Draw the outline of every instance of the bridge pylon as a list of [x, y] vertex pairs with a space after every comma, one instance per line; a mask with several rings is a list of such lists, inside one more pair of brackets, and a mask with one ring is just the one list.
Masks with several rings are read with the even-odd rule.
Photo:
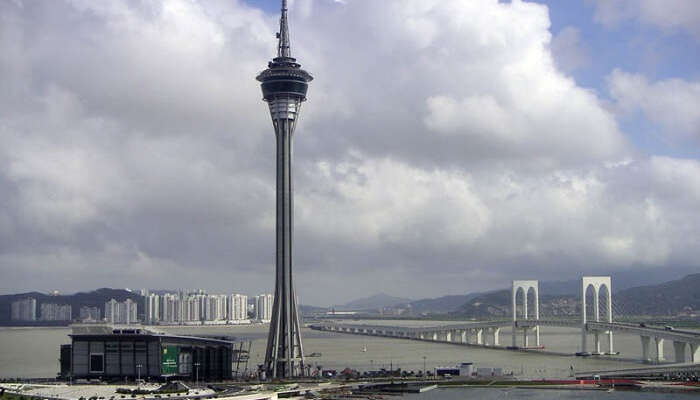
[[[599, 307], [599, 297], [602, 290], [606, 300], [606, 318], [608, 323], [612, 323], [612, 301], [611, 276], [582, 276], [582, 342], [581, 352], [587, 352], [587, 327], [586, 325], [589, 320], [586, 308], [586, 294], [589, 287], [593, 290], [593, 316], [589, 319], [595, 322], [601, 322]], [[614, 352], [613, 347], [613, 336], [612, 329], [602, 333], [607, 333], [608, 337], [608, 353], [611, 354]], [[594, 354], [601, 354], [600, 347], [599, 331], [594, 331], [595, 347]]]
[[529, 319], [528, 310], [528, 300], [529, 296], [533, 296], [534, 304], [533, 316], [535, 320], [539, 320], [539, 305], [538, 280], [512, 280], [512, 315], [513, 319], [512, 338], [512, 346], [517, 347], [516, 337], [518, 333], [518, 329], [522, 329], [523, 339], [523, 347], [529, 347], [529, 340], [528, 331], [532, 329], [535, 335], [536, 347], [540, 346], [539, 324], [532, 327], [525, 326], [521, 328], [518, 327], [517, 302], [519, 293], [522, 293], [522, 318], [525, 320]]

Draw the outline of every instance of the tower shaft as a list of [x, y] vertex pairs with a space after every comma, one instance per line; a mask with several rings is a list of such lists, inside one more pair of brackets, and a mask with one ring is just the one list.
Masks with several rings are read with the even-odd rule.
[[268, 102], [276, 136], [276, 277], [275, 294], [268, 338], [265, 362], [266, 369], [275, 379], [300, 375], [303, 370], [303, 353], [297, 304], [292, 276], [293, 214], [292, 139], [301, 102], [298, 98], [287, 97], [274, 99]]

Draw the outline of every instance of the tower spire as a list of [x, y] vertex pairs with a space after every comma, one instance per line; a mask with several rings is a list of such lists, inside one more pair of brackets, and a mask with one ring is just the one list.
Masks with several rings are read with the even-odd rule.
[[284, 57], [286, 58], [291, 57], [290, 47], [289, 32], [287, 17], [287, 0], [282, 0], [281, 16], [280, 21], [280, 29], [278, 35], [279, 40], [278, 49], [278, 57]]

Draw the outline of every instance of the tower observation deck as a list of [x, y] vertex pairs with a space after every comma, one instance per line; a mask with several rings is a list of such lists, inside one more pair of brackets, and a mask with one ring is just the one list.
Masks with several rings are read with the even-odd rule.
[[292, 277], [293, 264], [292, 259], [293, 213], [292, 138], [300, 113], [301, 104], [306, 100], [308, 84], [313, 78], [308, 72], [304, 71], [291, 55], [287, 14], [287, 0], [282, 0], [278, 49], [277, 57], [268, 63], [268, 68], [259, 74], [256, 79], [261, 82], [263, 100], [268, 103], [276, 137], [276, 273], [274, 300], [264, 366], [268, 375], [272, 378], [285, 378], [299, 376], [303, 373], [304, 360], [297, 303]]

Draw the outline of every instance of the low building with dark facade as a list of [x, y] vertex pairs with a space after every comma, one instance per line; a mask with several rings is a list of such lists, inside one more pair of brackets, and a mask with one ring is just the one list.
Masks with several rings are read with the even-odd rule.
[[74, 325], [70, 345], [61, 346], [61, 373], [63, 377], [110, 380], [137, 379], [163, 380], [174, 379], [209, 381], [220, 381], [232, 378], [233, 341], [220, 338], [169, 335], [154, 332], [138, 327], [116, 327], [108, 325]]

